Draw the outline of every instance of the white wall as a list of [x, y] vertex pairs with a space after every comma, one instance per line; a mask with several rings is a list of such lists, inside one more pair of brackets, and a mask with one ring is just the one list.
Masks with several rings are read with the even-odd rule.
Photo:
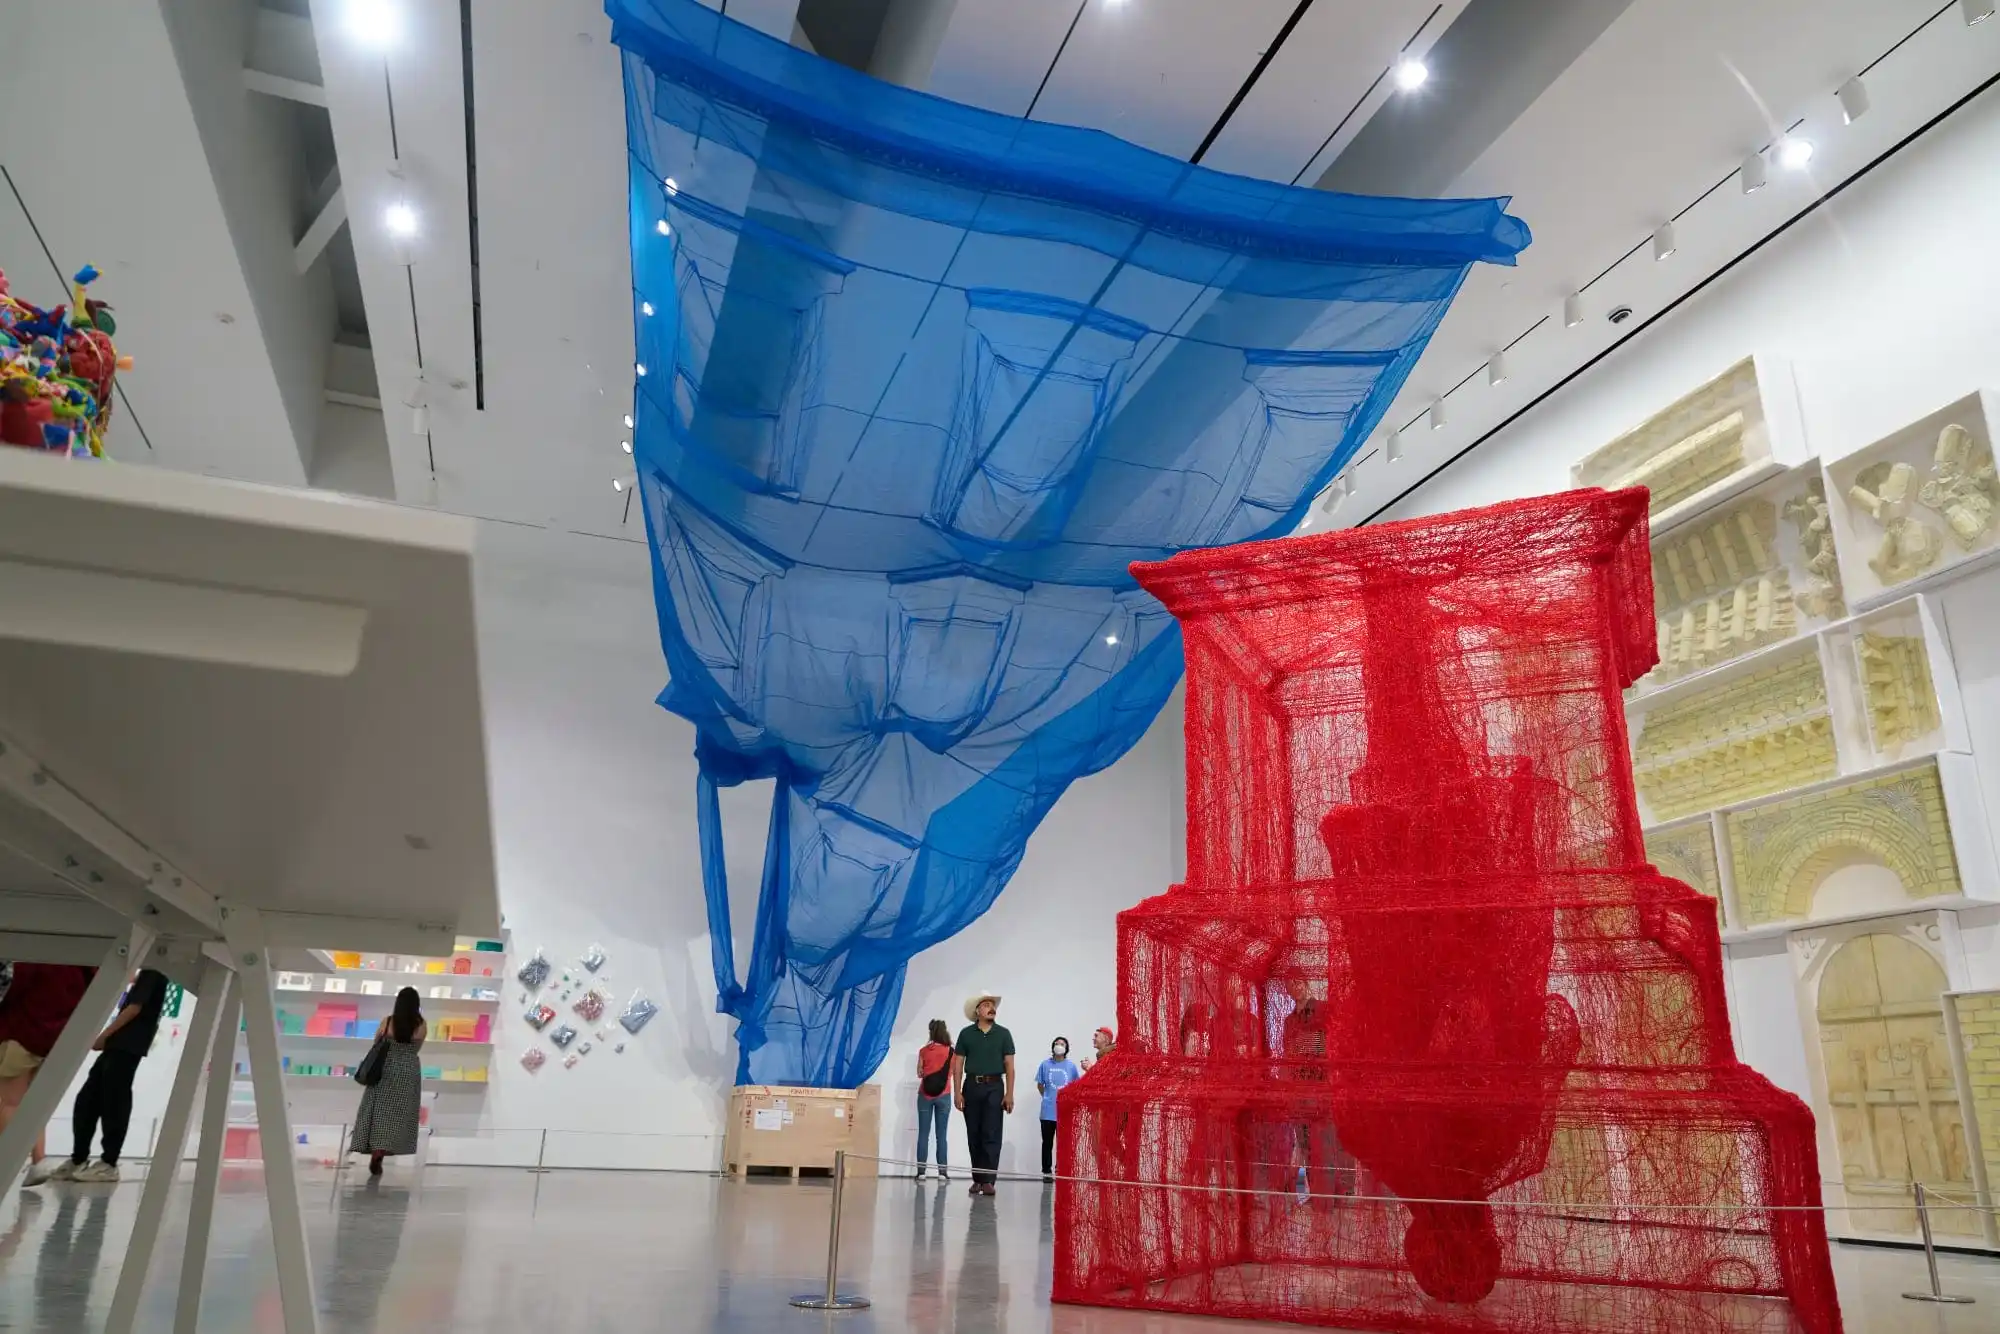
[[[1788, 357], [1796, 368], [1809, 444], [1825, 458], [1843, 456], [1979, 387], [2000, 387], [2000, 193], [2000, 93], [1990, 91], [1562, 390], [1431, 480], [1382, 517], [1412, 517], [1568, 488], [1570, 464], [1752, 351]], [[2000, 572], [1987, 572], [1949, 587], [1940, 598], [1963, 692], [1989, 818], [2000, 811]], [[1809, 1084], [1789, 961], [1779, 941], [1730, 947], [1730, 979], [1740, 1056], [1782, 1086], [1806, 1097]], [[2000, 986], [2000, 908], [1959, 913], [1970, 986]]]

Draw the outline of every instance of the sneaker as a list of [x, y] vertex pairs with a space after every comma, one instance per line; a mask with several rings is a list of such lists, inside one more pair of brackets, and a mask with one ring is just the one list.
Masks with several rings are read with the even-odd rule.
[[75, 1170], [70, 1180], [80, 1184], [117, 1184], [120, 1180], [120, 1171], [117, 1165], [100, 1160]]
[[944, 1166], [940, 1165], [938, 1169], [938, 1176], [941, 1181], [946, 1181], [950, 1180], [948, 1171]]
[[21, 1183], [24, 1189], [38, 1187], [51, 1179], [53, 1174], [48, 1158], [34, 1160], [27, 1165]]
[[915, 1174], [915, 1180], [920, 1182], [927, 1179], [927, 1168], [920, 1165]]
[[49, 1180], [57, 1182], [74, 1181], [76, 1172], [86, 1164], [80, 1164], [71, 1159], [62, 1159], [49, 1174]]

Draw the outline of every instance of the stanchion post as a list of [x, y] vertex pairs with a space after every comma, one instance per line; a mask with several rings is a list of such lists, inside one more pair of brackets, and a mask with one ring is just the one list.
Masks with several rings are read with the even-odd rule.
[[546, 1144], [548, 1133], [547, 1128], [543, 1128], [540, 1133], [537, 1164], [529, 1170], [531, 1174], [547, 1174], [550, 1170], [545, 1165]]
[[838, 1294], [837, 1289], [840, 1234], [847, 1154], [845, 1150], [835, 1150], [830, 1206], [830, 1220], [826, 1280], [823, 1294], [808, 1294], [793, 1298], [790, 1305], [801, 1309], [833, 1311], [867, 1309], [871, 1304], [868, 1299], [853, 1294]]
[[1906, 1292], [1901, 1295], [1906, 1299], [1944, 1304], [1972, 1304], [1975, 1299], [1965, 1296], [1944, 1294], [1942, 1289], [1928, 1212], [1927, 1194], [1923, 1183], [1917, 1182], [1913, 1186], [1922, 1243], [1929, 1275], [1930, 1291], [1926, 1293]]

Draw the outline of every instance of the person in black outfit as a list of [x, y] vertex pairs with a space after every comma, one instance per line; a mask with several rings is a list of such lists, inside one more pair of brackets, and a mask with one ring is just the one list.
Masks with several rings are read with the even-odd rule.
[[966, 1000], [965, 1013], [971, 1023], [961, 1030], [954, 1048], [951, 1071], [955, 1105], [963, 1113], [973, 1171], [971, 1195], [994, 1195], [1005, 1115], [1014, 1110], [1015, 1048], [1010, 1032], [995, 1022], [999, 995], [983, 991]]
[[[142, 969], [136, 973], [112, 1021], [92, 1044], [99, 1054], [73, 1104], [73, 1152], [70, 1160], [53, 1171], [51, 1179], [90, 1183], [116, 1183], [119, 1179], [118, 1161], [129, 1127], [133, 1105], [133, 1085], [140, 1063], [152, 1048], [167, 996], [168, 980], [156, 970]], [[90, 1146], [102, 1126], [102, 1156], [96, 1164], [89, 1163]]]

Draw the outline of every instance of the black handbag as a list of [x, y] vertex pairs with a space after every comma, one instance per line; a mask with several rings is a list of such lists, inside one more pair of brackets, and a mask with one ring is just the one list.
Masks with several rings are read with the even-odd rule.
[[365, 1087], [375, 1087], [381, 1080], [385, 1066], [388, 1045], [386, 1035], [378, 1035], [374, 1042], [352, 1075], [356, 1082]]

